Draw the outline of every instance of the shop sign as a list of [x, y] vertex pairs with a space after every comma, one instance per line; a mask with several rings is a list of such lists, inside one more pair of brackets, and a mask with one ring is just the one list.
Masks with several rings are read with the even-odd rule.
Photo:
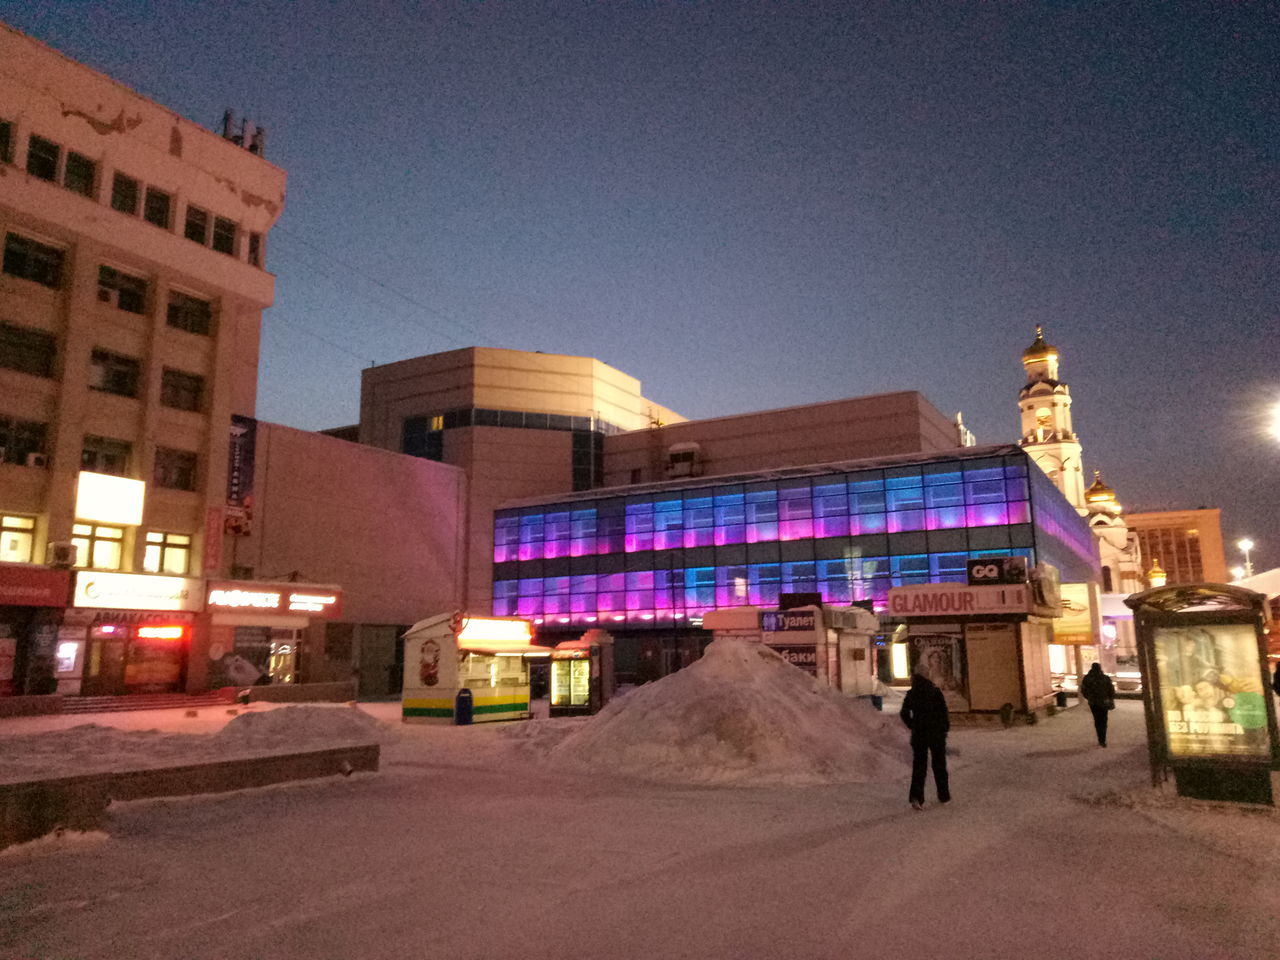
[[81, 571], [76, 574], [72, 605], [79, 607], [138, 610], [195, 611], [201, 610], [202, 596], [199, 579], [136, 574], [109, 573], [93, 571]]
[[1027, 582], [1028, 574], [1026, 558], [1019, 556], [1007, 556], [1003, 557], [986, 557], [967, 560], [968, 584], [973, 585], [1014, 584]]
[[891, 588], [888, 592], [889, 615], [903, 617], [948, 616], [964, 616], [1002, 614], [1028, 614], [1029, 608], [1028, 587], [1024, 584], [977, 586], [967, 586], [956, 584], [920, 584]]
[[341, 614], [341, 590], [328, 586], [269, 583], [245, 581], [209, 581], [206, 598], [206, 606], [211, 611], [291, 615], [303, 614], [334, 618]]
[[776, 645], [770, 644], [769, 648], [776, 652], [789, 663], [815, 676], [817, 675], [818, 658], [816, 644], [796, 644]]
[[759, 615], [760, 629], [765, 632], [788, 632], [813, 631], [816, 626], [817, 612], [812, 610], [806, 611], [762, 611]]
[[66, 604], [70, 583], [70, 575], [68, 571], [25, 566], [0, 564], [0, 605], [62, 607]]
[[237, 536], [247, 536], [251, 533], [254, 495], [254, 472], [255, 468], [257, 423], [256, 419], [232, 414], [230, 429], [226, 507], [225, 514], [226, 531]]

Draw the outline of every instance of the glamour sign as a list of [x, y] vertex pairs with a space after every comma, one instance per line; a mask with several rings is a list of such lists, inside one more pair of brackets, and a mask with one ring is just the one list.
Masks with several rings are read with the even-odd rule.
[[1030, 599], [1027, 586], [1023, 584], [995, 586], [967, 586], [959, 584], [919, 584], [890, 589], [888, 596], [889, 614], [902, 617], [961, 616], [998, 614], [1027, 614], [1030, 609]]

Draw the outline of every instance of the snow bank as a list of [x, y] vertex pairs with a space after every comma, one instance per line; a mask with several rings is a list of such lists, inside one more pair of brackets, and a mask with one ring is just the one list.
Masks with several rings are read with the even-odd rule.
[[910, 767], [907, 733], [897, 717], [876, 711], [867, 701], [856, 700], [818, 685], [814, 678], [758, 643], [724, 637], [712, 643], [701, 660], [658, 681], [634, 689], [589, 720], [579, 724], [549, 746], [549, 756], [568, 765], [609, 771], [654, 780], [698, 784], [743, 785], [778, 784], [801, 785], [880, 780], [904, 776]]
[[384, 724], [354, 707], [331, 705], [298, 705], [279, 708], [264, 712], [252, 712], [238, 715], [213, 737], [220, 743], [240, 744], [247, 746], [304, 743], [312, 744], [316, 741], [372, 743], [390, 743], [396, 739], [396, 734]]

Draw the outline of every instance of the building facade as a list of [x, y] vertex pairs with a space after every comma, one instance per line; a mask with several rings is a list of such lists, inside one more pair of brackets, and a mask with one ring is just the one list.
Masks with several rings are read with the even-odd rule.
[[1217, 508], [1199, 508], [1190, 510], [1148, 511], [1127, 514], [1128, 524], [1140, 543], [1143, 556], [1160, 565], [1166, 573], [1168, 584], [1213, 583], [1228, 583], [1229, 579], [1221, 523], [1221, 510]]
[[986, 556], [1018, 556], [1057, 567], [1064, 582], [1093, 584], [1097, 577], [1096, 556], [1087, 525], [1042, 471], [1017, 446], [997, 446], [808, 466], [595, 490], [508, 504], [496, 513], [493, 555], [493, 612], [532, 618], [547, 637], [601, 626], [616, 637], [617, 670], [623, 679], [652, 679], [695, 659], [705, 638], [699, 626], [706, 611], [738, 606], [776, 607], [782, 593], [818, 594], [827, 603], [868, 602], [882, 612], [891, 587], [910, 584], [965, 581], [968, 559]]

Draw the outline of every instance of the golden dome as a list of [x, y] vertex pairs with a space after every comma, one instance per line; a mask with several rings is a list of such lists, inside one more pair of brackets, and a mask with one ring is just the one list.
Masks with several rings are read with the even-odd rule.
[[1022, 358], [1024, 364], [1056, 358], [1058, 353], [1056, 347], [1046, 343], [1043, 337], [1041, 325], [1036, 325], [1036, 338], [1033, 342], [1024, 352]]
[[1087, 503], [1099, 503], [1115, 500], [1115, 491], [1101, 481], [1100, 471], [1095, 471], [1095, 479], [1093, 483], [1085, 492], [1085, 498]]

